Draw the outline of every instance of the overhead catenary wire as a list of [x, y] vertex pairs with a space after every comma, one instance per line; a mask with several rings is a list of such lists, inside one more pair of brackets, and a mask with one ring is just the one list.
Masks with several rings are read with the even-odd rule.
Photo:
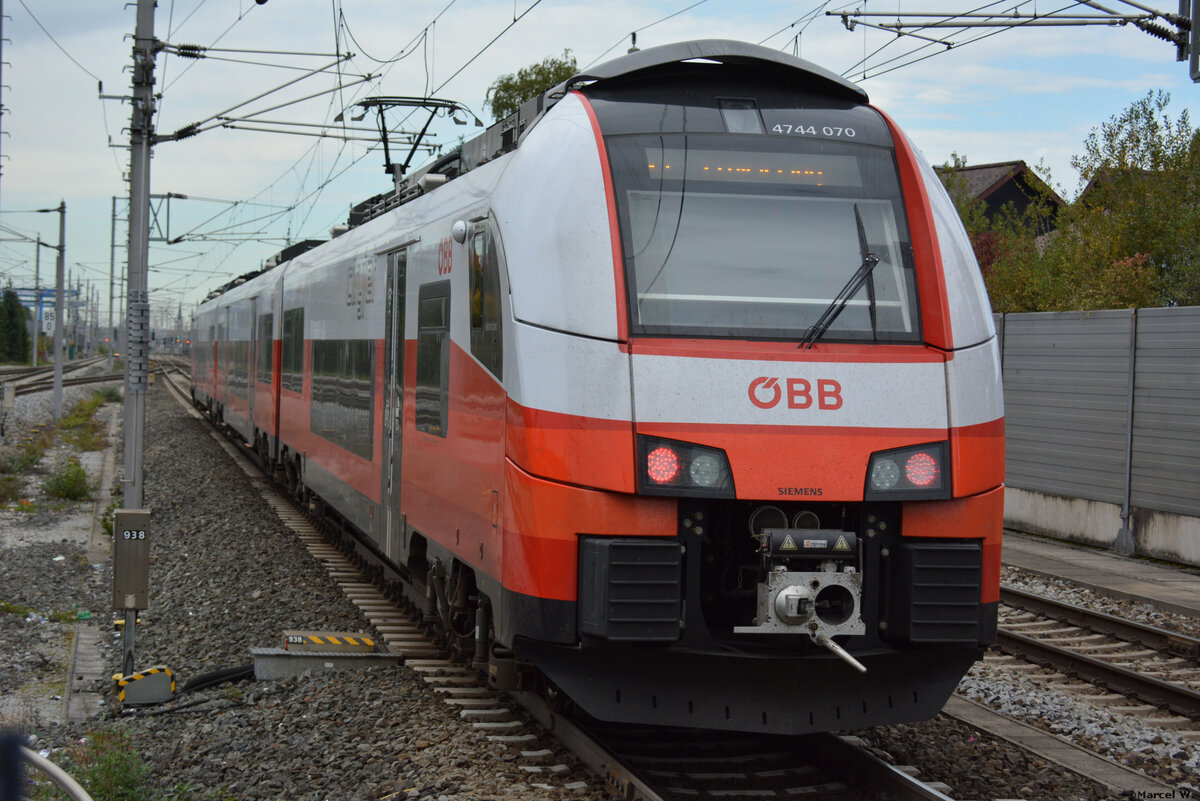
[[[876, 71], [869, 77], [878, 77], [942, 54], [947, 51], [939, 50], [889, 68], [881, 71]], [[955, 49], [960, 49], [965, 46], [986, 39], [1004, 32], [1009, 29], [1003, 28], [995, 29], [958, 43], [954, 45]]]
[[[212, 48], [227, 35], [254, 9], [258, 7], [258, 4], [251, 4], [245, 10], [240, 12], [233, 22], [222, 31], [207, 48]], [[186, 67], [169, 83], [165, 83], [161, 91], [164, 94], [172, 86], [176, 83], [188, 72], [194, 67], [196, 62], [192, 62]]]
[[96, 81], [101, 83], [101, 79], [77, 60], [49, 31], [41, 22], [28, 6], [24, 0], [17, 0], [38, 27], [57, 48], [77, 67]]
[[[99, 89], [99, 94], [103, 94], [103, 80], [86, 67], [67, 50], [50, 32], [29, 7], [24, 0], [17, 0], [22, 7], [37, 26], [43, 33], [67, 59], [82, 71], [97, 82]], [[105, 105], [102, 98], [100, 105], [103, 125], [105, 130], [107, 141], [111, 146], [112, 139], [111, 130]], [[114, 162], [119, 174], [123, 171], [120, 162], [115, 152], [112, 152]]]
[[[433, 95], [437, 93], [461, 73], [501, 38], [506, 33], [533, 10], [543, 2], [543, 0], [533, 0], [535, 1], [497, 33], [492, 39], [473, 55], [445, 80], [432, 90]], [[700, 0], [701, 3], [707, 0]]]
[[[871, 53], [846, 69], [840, 74], [848, 76], [861, 66], [865, 66], [866, 62], [886, 49], [897, 43], [901, 39], [898, 33], [894, 38], [890, 39]], [[964, 13], [977, 13], [989, 8], [1009, 3], [1011, 0], [993, 0]], [[853, 27], [846, 23], [847, 12], [844, 7], [835, 11], [826, 12], [826, 16], [841, 16], [846, 27]], [[930, 45], [926, 44], [919, 47], [909, 53], [927, 49]], [[1018, 8], [1028, 0], [1020, 0], [1015, 7]], [[904, 57], [903, 55], [888, 60], [885, 64]], [[951, 17], [957, 15], [945, 15]]]
[[[883, 62], [882, 65], [891, 64], [928, 49], [935, 43], [945, 48], [896, 65], [884, 71], [878, 71], [879, 63], [871, 76], [867, 75], [867, 62], [876, 55], [900, 41], [902, 37], [913, 37], [913, 32], [896, 30], [889, 28], [887, 32], [894, 33], [895, 37], [882, 45], [859, 61], [842, 72], [842, 76], [847, 76], [862, 68], [864, 81], [869, 77], [877, 77], [941, 54], [951, 49], [958, 49], [990, 37], [1005, 29], [1000, 29], [958, 42], [921, 37], [931, 41]], [[998, 5], [1007, 4], [1007, 0], [995, 0], [965, 12], [944, 15], [949, 20], [956, 19], [964, 14], [976, 14]], [[1021, 0], [1003, 11], [998, 11], [995, 16], [1001, 18], [1024, 5], [1028, 4], [1029, 0]], [[1080, 2], [1076, 1], [1049, 13], [1054, 14], [1079, 6]], [[864, 27], [879, 27], [854, 19], [851, 23], [846, 23], [848, 28], [861, 23]], [[825, 12], [829, 15], [842, 16], [844, 23], [848, 15], [844, 12]], [[922, 31], [934, 26], [920, 25], [914, 27], [914, 32]]]
[[820, 14], [833, 0], [825, 0], [805, 14], [766, 37], [758, 41], [758, 45], [764, 45], [769, 41], [779, 35], [793, 28], [802, 22], [805, 23], [797, 34], [801, 33], [816, 20], [820, 18]]
[[[299, 157], [295, 163], [277, 178], [253, 196], [251, 197], [259, 197], [271, 191], [273, 187], [289, 175], [294, 173], [295, 170], [305, 158], [309, 159], [310, 171], [313, 164], [313, 159], [317, 156], [319, 142], [316, 142]], [[385, 69], [385, 74], [393, 65], [415, 52], [415, 44], [423, 39], [424, 31], [428, 29], [428, 24], [424, 29], [405, 45], [392, 59], [383, 61], [387, 66]], [[299, 203], [304, 202], [303, 198], [311, 197], [313, 193], [297, 198], [296, 202], [289, 204], [281, 215], [294, 211]], [[431, 24], [444, 15], [455, 2], [455, 0], [450, 0], [438, 13], [431, 22]], [[230, 51], [235, 50], [235, 48], [211, 48], [215, 50]], [[261, 114], [274, 109], [264, 109], [254, 113]], [[364, 157], [374, 149], [369, 147], [366, 152], [360, 158]], [[344, 21], [344, 17], [339, 8], [339, 19]], [[335, 159], [335, 164], [340, 158], [341, 151], [339, 151], [339, 157]], [[318, 192], [324, 186], [323, 182], [322, 187], [318, 187]], [[295, 52], [293, 51], [283, 51], [286, 52]], [[307, 213], [311, 214], [311, 210]], [[304, 99], [311, 99], [311, 97]]]
[[[338, 170], [337, 167], [343, 153], [345, 142], [342, 149], [340, 149], [324, 180], [315, 188], [307, 194], [298, 198], [290, 206], [291, 211], [318, 197], [330, 183], [343, 175], [351, 168], [368, 155], [376, 151], [380, 144], [376, 143], [366, 148], [362, 154], [354, 158]], [[518, 14], [482, 47], [447, 78], [432, 91], [437, 93], [491, 47], [507, 32], [530, 13], [536, 7], [541, 4], [542, 0], [536, 0], [523, 11]], [[310, 208], [306, 212], [305, 217], [300, 226], [301, 230], [314, 209]], [[454, 2], [446, 4], [438, 16], [439, 18]], [[310, 157], [315, 156], [315, 145], [309, 151]], [[261, 110], [256, 113], [264, 113], [272, 109]], [[286, 173], [274, 182], [272, 186], [284, 177]], [[404, 124], [402, 119], [397, 126]], [[295, 163], [291, 169], [295, 168]]]
[[[632, 30], [629, 34], [634, 34], [642, 32], [673, 18], [707, 2], [707, 0], [699, 0], [681, 9], [644, 26]], [[592, 66], [614, 49], [621, 45], [628, 37], [623, 35], [620, 39], [583, 67], [584, 70]]]

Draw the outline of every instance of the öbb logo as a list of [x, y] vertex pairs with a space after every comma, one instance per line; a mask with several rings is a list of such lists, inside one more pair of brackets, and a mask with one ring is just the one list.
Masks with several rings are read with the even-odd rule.
[[447, 275], [452, 272], [453, 260], [453, 246], [451, 237], [445, 237], [439, 242], [438, 251], [438, 276]]
[[[786, 390], [780, 386], [780, 379], [775, 377], [759, 377], [750, 382], [748, 389], [749, 400], [757, 407], [763, 409], [773, 409], [786, 397], [786, 406], [790, 409], [808, 409], [813, 406], [814, 400], [812, 383], [808, 379], [798, 378], [785, 379]], [[837, 410], [843, 405], [842, 388], [838, 381], [830, 379], [816, 379], [816, 405], [819, 410]]]

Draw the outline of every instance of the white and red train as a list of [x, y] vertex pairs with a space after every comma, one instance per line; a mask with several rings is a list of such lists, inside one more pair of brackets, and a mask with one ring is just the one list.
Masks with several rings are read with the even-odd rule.
[[854, 85], [805, 61], [741, 42], [697, 41], [636, 52], [582, 73], [405, 181], [388, 210], [207, 300], [196, 312], [192, 354], [195, 400], [259, 451], [298, 492], [365, 537], [464, 642], [474, 641], [502, 684], [537, 676], [598, 719], [785, 733], [847, 728], [933, 716], [995, 632], [1002, 520], [1003, 418], [998, 350], [988, 301], [967, 237], [934, 171], [891, 120]]

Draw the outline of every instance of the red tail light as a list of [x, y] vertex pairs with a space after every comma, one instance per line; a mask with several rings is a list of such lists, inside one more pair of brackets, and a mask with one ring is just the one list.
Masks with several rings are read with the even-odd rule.
[[702, 497], [735, 497], [734, 486], [727, 456], [722, 450], [693, 443], [641, 435], [637, 437], [638, 469], [638, 491], [644, 494]]
[[928, 487], [937, 480], [939, 472], [938, 461], [926, 451], [922, 451], [910, 456], [905, 465], [905, 474], [909, 482], [919, 487]]
[[872, 453], [867, 470], [864, 500], [919, 500], [951, 497], [948, 443], [944, 441]]
[[647, 472], [650, 478], [657, 484], [665, 484], [671, 482], [679, 475], [681, 464], [678, 454], [667, 446], [661, 446], [651, 451], [647, 457]]

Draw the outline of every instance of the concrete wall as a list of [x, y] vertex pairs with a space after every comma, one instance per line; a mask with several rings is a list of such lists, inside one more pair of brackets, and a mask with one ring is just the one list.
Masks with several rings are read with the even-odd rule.
[[1001, 339], [1006, 418], [1006, 524], [1012, 528], [1110, 548], [1122, 527], [1121, 510], [1128, 503], [1128, 523], [1136, 553], [1200, 566], [1200, 307], [997, 315], [996, 326]]
[[[1016, 530], [1104, 548], [1112, 548], [1121, 527], [1121, 506], [1105, 502], [1055, 495], [1009, 487], [1005, 490], [1005, 527]], [[1200, 567], [1200, 518], [1191, 516], [1133, 507], [1130, 522], [1137, 554]]]

